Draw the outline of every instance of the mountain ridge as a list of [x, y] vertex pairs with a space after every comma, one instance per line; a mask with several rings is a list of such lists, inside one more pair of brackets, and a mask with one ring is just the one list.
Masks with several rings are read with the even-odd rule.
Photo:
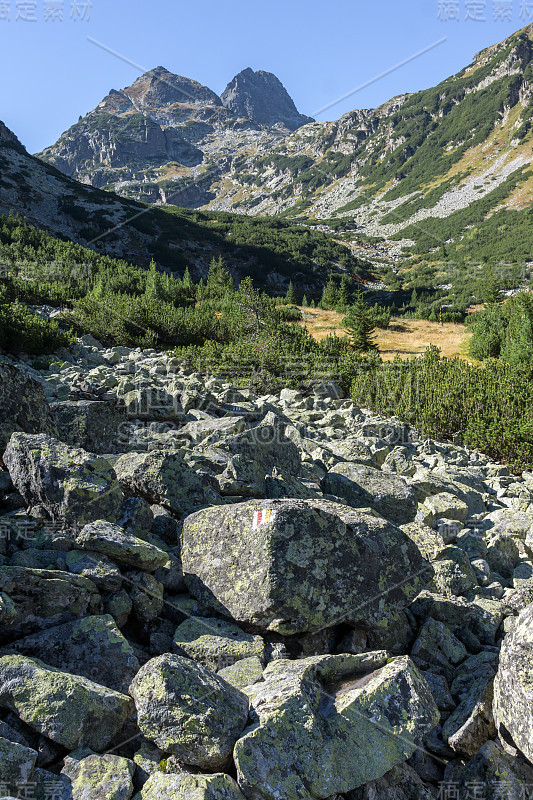
[[[70, 176], [100, 188], [110, 189], [135, 199], [150, 202], [173, 203], [176, 192], [181, 205], [193, 207], [208, 203], [214, 196], [208, 190], [213, 178], [222, 176], [228, 168], [230, 159], [240, 152], [265, 151], [285, 135], [311, 120], [300, 114], [282, 83], [271, 73], [246, 69], [230, 82], [224, 92], [225, 101], [209, 88], [191, 79], [176, 75], [160, 65], [142, 75], [130, 86], [119, 91], [112, 89], [95, 108], [67, 130], [55, 144], [36, 155]], [[199, 182], [196, 191], [183, 193], [184, 184], [191, 177]], [[207, 185], [202, 185], [201, 174], [205, 173]]]

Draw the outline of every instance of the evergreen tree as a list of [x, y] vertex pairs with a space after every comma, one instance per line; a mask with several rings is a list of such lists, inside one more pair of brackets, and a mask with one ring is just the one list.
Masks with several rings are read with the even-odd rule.
[[349, 296], [349, 290], [348, 279], [346, 275], [343, 275], [341, 281], [340, 290], [339, 288], [338, 295], [337, 305], [342, 311], [346, 310], [346, 309], [349, 304], [350, 297]]
[[184, 273], [182, 281], [184, 287], [186, 288], [190, 288], [193, 286], [193, 282], [191, 277], [190, 274], [189, 267], [187, 266]]
[[419, 299], [418, 294], [416, 290], [416, 288], [414, 288], [412, 294], [411, 293], [410, 306], [413, 308], [417, 308]]
[[533, 303], [530, 296], [524, 294], [516, 297], [509, 303], [510, 309], [508, 322], [501, 348], [501, 357], [505, 362], [516, 364], [533, 364]]
[[362, 292], [358, 292], [353, 305], [349, 308], [347, 316], [343, 319], [342, 324], [348, 334], [351, 338], [351, 345], [356, 352], [364, 352], [377, 351], [378, 349], [374, 341], [374, 334], [375, 328], [371, 318], [371, 313], [363, 297]]
[[306, 294], [304, 294], [302, 301], [302, 307], [308, 307], [309, 305], [308, 299]]
[[339, 297], [339, 292], [332, 275], [330, 272], [328, 283], [324, 287], [320, 303], [320, 307], [324, 309], [333, 309], [337, 305]]
[[297, 300], [292, 281], [290, 281], [289, 286], [287, 292], [285, 296], [285, 303], [289, 305], [297, 305]]
[[504, 299], [501, 289], [501, 284], [492, 274], [486, 281], [484, 285], [483, 297], [483, 301], [486, 307], [497, 305], [502, 303]]
[[222, 299], [228, 296], [234, 289], [234, 284], [233, 279], [221, 255], [218, 259], [212, 258], [208, 273], [206, 285], [208, 296], [214, 299]]
[[158, 272], [154, 259], [151, 260], [146, 280], [145, 296], [154, 299], [162, 299], [163, 292], [162, 291], [162, 282], [160, 273]]

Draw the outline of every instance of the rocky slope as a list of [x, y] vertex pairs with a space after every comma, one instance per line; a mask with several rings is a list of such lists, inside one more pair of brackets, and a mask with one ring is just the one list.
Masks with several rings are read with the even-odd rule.
[[213, 207], [222, 208], [239, 207], [255, 214], [287, 212], [321, 218], [339, 215], [353, 218], [368, 233], [390, 236], [430, 216], [443, 218], [478, 203], [480, 220], [494, 207], [524, 208], [530, 205], [531, 177], [520, 177], [531, 160], [533, 144], [530, 128], [533, 75], [532, 25], [527, 27], [500, 43], [477, 54], [471, 65], [432, 89], [400, 96], [376, 110], [353, 111], [336, 122], [306, 126], [283, 140], [268, 156], [250, 157], [237, 163], [232, 176], [233, 186], [227, 178]]
[[171, 203], [188, 207], [200, 207], [214, 197], [209, 188], [215, 177], [224, 175], [232, 158], [241, 153], [262, 152], [269, 149], [288, 133], [313, 120], [300, 114], [280, 81], [271, 73], [246, 69], [232, 80], [221, 97], [195, 81], [175, 75], [161, 66], [143, 75], [131, 86], [120, 91], [112, 90], [97, 107], [61, 136], [58, 142], [41, 153], [40, 157], [70, 176], [94, 186], [116, 190], [122, 195], [149, 202]]
[[[267, 219], [252, 230], [247, 217], [191, 212], [176, 208], [168, 209], [156, 208], [77, 182], [50, 165], [28, 154], [15, 135], [0, 122], [0, 214], [17, 213], [38, 228], [44, 228], [55, 238], [66, 238], [105, 255], [126, 260], [138, 266], [147, 266], [153, 258], [158, 266], [181, 277], [186, 267], [198, 278], [206, 276], [212, 259], [220, 256], [226, 261], [236, 281], [250, 274], [256, 283], [274, 293], [285, 294], [291, 279], [300, 292], [319, 297], [330, 272], [364, 274], [368, 263], [326, 234], [321, 233], [311, 242], [308, 229]], [[83, 250], [78, 257], [83, 262]]]
[[[224, 102], [238, 113], [250, 114], [271, 124], [277, 118], [289, 127], [301, 126], [292, 133], [250, 128], [251, 123], [225, 121], [226, 129], [215, 126], [212, 119], [228, 111], [219, 105], [207, 106], [208, 139], [184, 137], [201, 152], [176, 153], [177, 163], [169, 185], [183, 192], [178, 197], [167, 193], [165, 180], [169, 170], [159, 165], [167, 158], [165, 138], [157, 126], [174, 123], [172, 118], [141, 107], [142, 117], [128, 105], [129, 99], [114, 92], [102, 105], [40, 155], [71, 175], [75, 173], [96, 185], [114, 186], [119, 192], [158, 201], [222, 210], [238, 210], [251, 215], [276, 215], [282, 213], [295, 217], [326, 219], [339, 216], [354, 221], [363, 233], [388, 237], [404, 233], [406, 242], [418, 238], [417, 225], [430, 217], [444, 219], [468, 210], [448, 238], [458, 238], [471, 224], [479, 224], [500, 208], [519, 210], [530, 208], [533, 178], [528, 168], [533, 155], [531, 96], [533, 92], [533, 26], [528, 26], [502, 42], [478, 53], [470, 65], [432, 89], [397, 97], [377, 109], [354, 111], [333, 122], [302, 124], [308, 120], [295, 115], [289, 97], [283, 100], [273, 77], [245, 70], [224, 93]], [[114, 171], [112, 154], [102, 139], [116, 141], [122, 153]], [[265, 82], [274, 89], [280, 114], [271, 116], [270, 94], [262, 88]], [[157, 164], [153, 170], [143, 154], [153, 138]], [[134, 160], [129, 157], [127, 141], [136, 140]], [[130, 135], [130, 125], [141, 131], [140, 138]], [[187, 181], [182, 186], [175, 183], [180, 177]], [[191, 131], [197, 130], [198, 122], [192, 122]], [[135, 185], [135, 175], [144, 181]]]
[[457, 445], [426, 440], [397, 419], [382, 419], [353, 405], [334, 382], [321, 384], [305, 395], [291, 389], [267, 396], [236, 388], [223, 377], [189, 374], [169, 355], [120, 347], [106, 349], [90, 336], [44, 362], [0, 359], [0, 532], [0, 783], [3, 795], [92, 800], [171, 800], [369, 800], [373, 798], [436, 800], [448, 786], [460, 799], [480, 784], [487, 800], [519, 800], [533, 783], [533, 724], [531, 704], [533, 567], [533, 475], [512, 476], [507, 468]]

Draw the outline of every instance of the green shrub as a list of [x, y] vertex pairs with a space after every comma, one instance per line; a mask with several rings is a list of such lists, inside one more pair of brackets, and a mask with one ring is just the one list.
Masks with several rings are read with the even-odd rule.
[[43, 319], [19, 302], [15, 301], [11, 303], [0, 303], [0, 348], [12, 354], [26, 353], [30, 355], [38, 355], [52, 353], [60, 347], [68, 347], [73, 341], [73, 335], [60, 329], [59, 325], [56, 321]]

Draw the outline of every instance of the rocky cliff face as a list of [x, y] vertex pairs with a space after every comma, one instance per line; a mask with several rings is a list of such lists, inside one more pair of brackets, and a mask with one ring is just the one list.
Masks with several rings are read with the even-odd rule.
[[[172, 798], [179, 800], [367, 800], [373, 798], [435, 800], [447, 785], [460, 800], [481, 785], [485, 800], [521, 800], [533, 783], [533, 710], [531, 705], [533, 565], [533, 475], [512, 476], [506, 467], [459, 445], [422, 439], [409, 425], [356, 408], [334, 381], [264, 396], [229, 384], [226, 376], [190, 374], [169, 354], [118, 347], [107, 349], [90, 335], [55, 356], [49, 370], [1, 356], [0, 481], [0, 774], [6, 796], [141, 800]], [[23, 419], [15, 412], [30, 403], [36, 413]]]
[[[273, 74], [248, 70], [235, 78], [226, 91], [224, 101], [208, 88], [191, 79], [176, 75], [160, 66], [143, 75], [131, 86], [120, 91], [112, 90], [96, 108], [65, 133], [56, 144], [42, 152], [39, 156], [68, 175], [101, 188], [114, 189], [124, 195], [151, 202], [161, 202], [196, 207], [206, 204], [216, 196], [209, 189], [214, 181], [228, 172], [233, 158], [242, 152], [262, 152], [269, 149], [289, 133], [310, 120], [299, 114], [287, 92]], [[186, 186], [192, 182], [196, 185], [192, 191]]]
[[222, 103], [227, 108], [237, 117], [244, 117], [260, 124], [271, 126], [281, 124], [292, 131], [304, 125], [314, 121], [312, 118], [299, 114], [294, 103], [284, 87], [277, 77], [271, 73], [262, 71], [255, 72], [248, 67], [240, 73], [230, 82], [221, 96]]

